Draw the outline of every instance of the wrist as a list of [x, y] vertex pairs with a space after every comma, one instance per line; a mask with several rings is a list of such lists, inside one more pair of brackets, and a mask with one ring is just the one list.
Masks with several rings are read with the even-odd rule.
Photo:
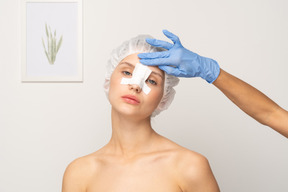
[[218, 77], [211, 83], [216, 86], [218, 85], [216, 84], [219, 84], [219, 81], [220, 83], [223, 78], [223, 73], [225, 73], [225, 71], [224, 70], [220, 68], [220, 71]]
[[208, 83], [212, 84], [218, 77], [220, 73], [220, 67], [219, 65], [215, 60], [207, 58], [207, 62], [205, 62], [206, 66], [205, 65], [204, 72], [205, 76], [204, 78]]

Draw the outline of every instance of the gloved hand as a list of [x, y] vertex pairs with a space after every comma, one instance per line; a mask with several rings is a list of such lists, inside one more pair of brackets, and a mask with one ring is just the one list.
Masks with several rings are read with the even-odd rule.
[[163, 30], [164, 35], [173, 41], [174, 44], [165, 41], [154, 39], [146, 39], [147, 43], [153, 46], [157, 47], [161, 47], [168, 50], [162, 52], [142, 53], [138, 54], [141, 63], [146, 65], [157, 66], [168, 74], [173, 75], [179, 77], [200, 77], [204, 79], [209, 83], [213, 83], [218, 77], [220, 72], [220, 68], [218, 64], [215, 60], [209, 58], [203, 57], [183, 47], [178, 37], [167, 30]]

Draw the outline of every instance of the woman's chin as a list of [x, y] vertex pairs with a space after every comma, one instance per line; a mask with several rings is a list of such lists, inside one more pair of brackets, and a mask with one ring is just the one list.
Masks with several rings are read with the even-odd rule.
[[151, 113], [141, 113], [139, 109], [138, 110], [136, 109], [131, 109], [124, 108], [120, 109], [114, 111], [118, 114], [118, 116], [128, 117], [126, 118], [140, 119], [138, 120], [142, 119], [145, 119], [151, 116]]

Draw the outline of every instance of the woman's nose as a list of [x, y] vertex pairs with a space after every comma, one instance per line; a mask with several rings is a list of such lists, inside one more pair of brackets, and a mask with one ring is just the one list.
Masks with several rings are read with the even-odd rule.
[[135, 91], [139, 93], [140, 91], [141, 93], [141, 89], [139, 85], [135, 84], [129, 84], [130, 88], [130, 89], [134, 89]]

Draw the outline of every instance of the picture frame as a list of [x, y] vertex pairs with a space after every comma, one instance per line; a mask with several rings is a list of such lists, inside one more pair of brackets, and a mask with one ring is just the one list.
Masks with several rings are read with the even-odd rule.
[[82, 0], [21, 0], [21, 60], [21, 82], [83, 82], [82, 41], [82, 32], [83, 28], [82, 23]]

